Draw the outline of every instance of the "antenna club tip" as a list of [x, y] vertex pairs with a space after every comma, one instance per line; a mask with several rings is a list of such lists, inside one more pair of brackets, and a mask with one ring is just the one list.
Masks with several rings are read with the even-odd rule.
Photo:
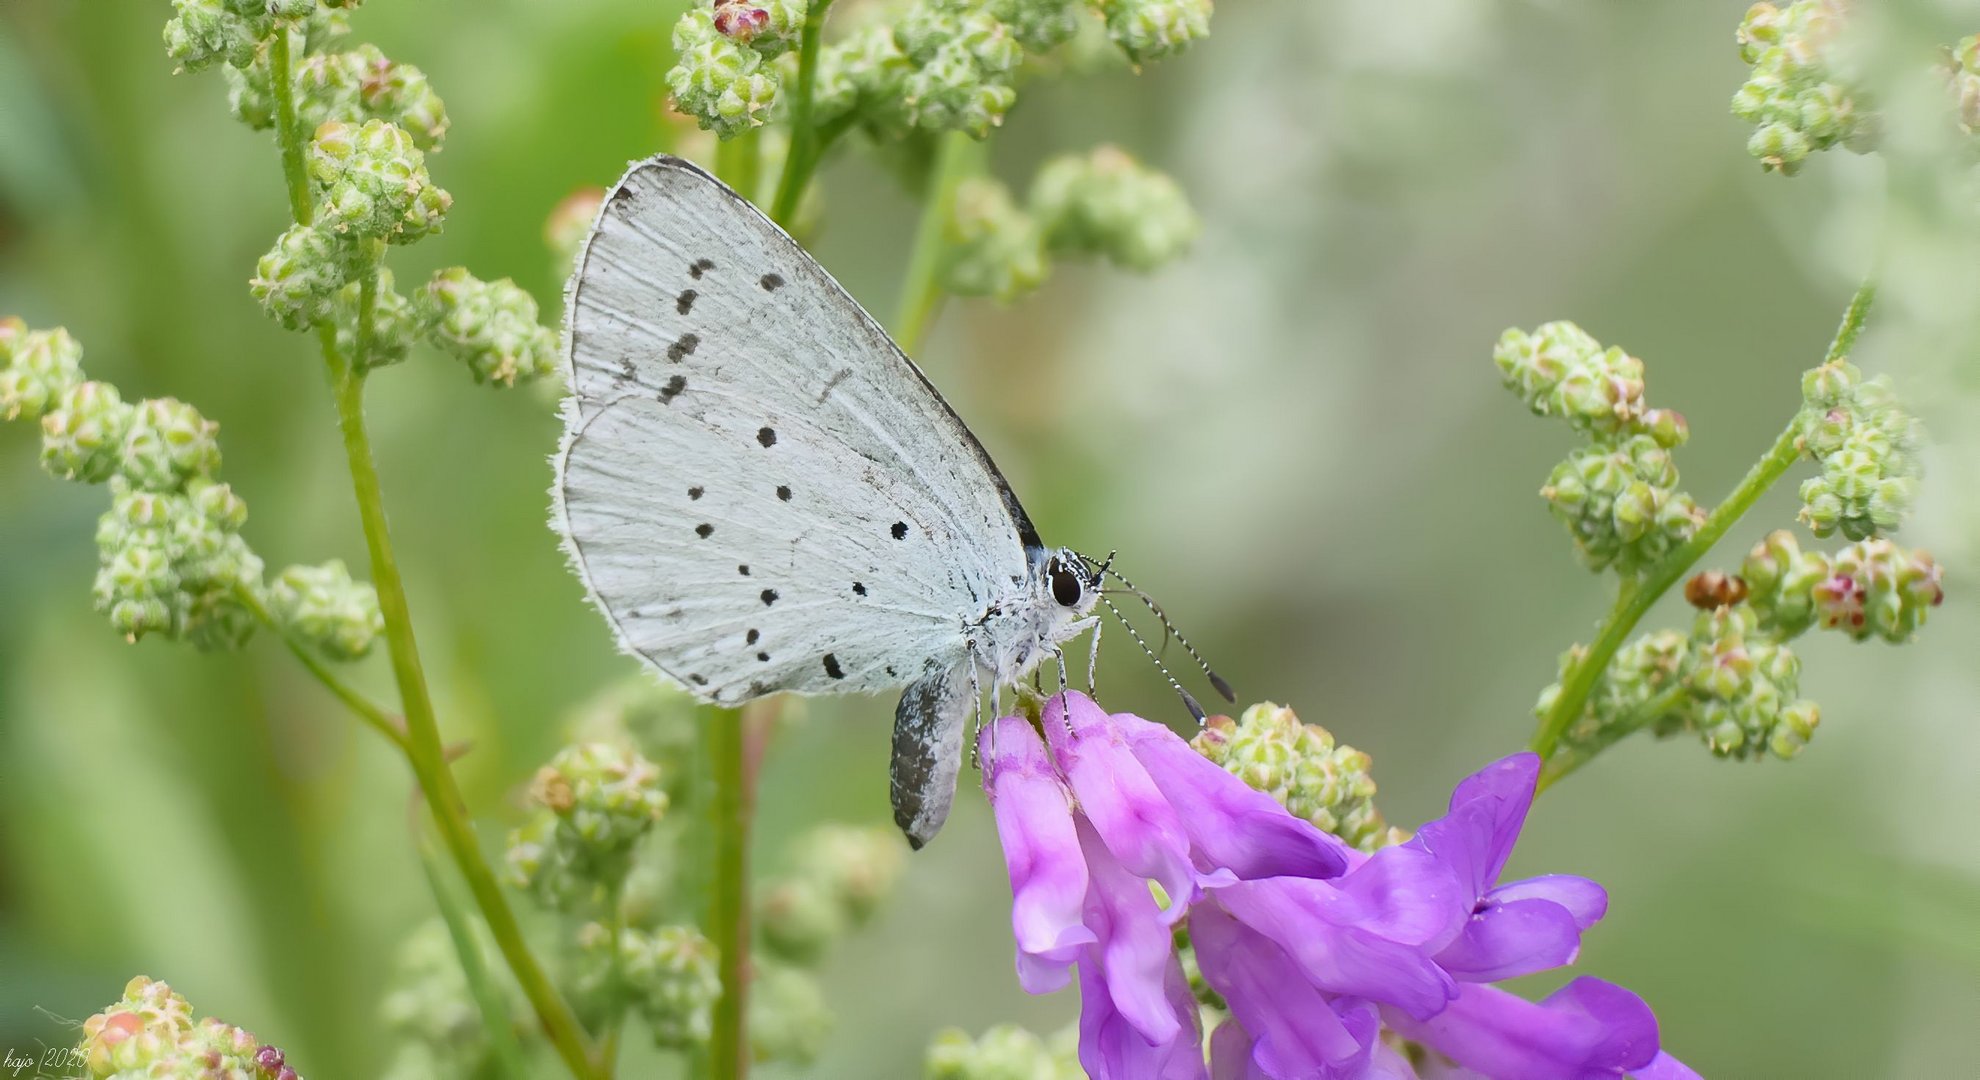
[[1234, 692], [1228, 682], [1214, 672], [1206, 672], [1212, 685], [1227, 702], [1235, 704], [1237, 700]]
[[1207, 713], [1194, 697], [1178, 686], [1177, 691], [1180, 695], [1185, 705], [1199, 725], [1205, 724], [1207, 720]]

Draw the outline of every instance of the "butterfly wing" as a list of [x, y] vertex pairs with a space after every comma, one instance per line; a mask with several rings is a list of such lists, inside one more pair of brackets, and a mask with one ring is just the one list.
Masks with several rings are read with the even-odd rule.
[[555, 516], [575, 568], [623, 646], [707, 700], [730, 704], [779, 690], [814, 692], [874, 690], [950, 669], [964, 654], [964, 620], [1023, 578], [1036, 533], [987, 455], [926, 379], [864, 310], [781, 229], [721, 183], [689, 162], [663, 156], [635, 164], [605, 198], [567, 295], [571, 396], [565, 401], [566, 438], [559, 456]]

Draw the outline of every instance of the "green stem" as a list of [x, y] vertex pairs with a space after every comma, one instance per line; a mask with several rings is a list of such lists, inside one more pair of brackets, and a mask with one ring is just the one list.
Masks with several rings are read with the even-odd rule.
[[243, 586], [235, 592], [238, 601], [261, 623], [280, 638], [288, 649], [309, 672], [358, 717], [404, 752], [409, 748], [402, 722], [341, 679], [327, 663], [310, 648], [296, 638], [274, 618], [257, 595]]
[[286, 28], [278, 28], [270, 43], [270, 67], [271, 87], [275, 103], [281, 159], [293, 220], [298, 224], [308, 225], [312, 219], [312, 207], [303, 153], [304, 141], [300, 132], [294, 98], [290, 37]]
[[721, 996], [715, 1007], [708, 1054], [709, 1076], [723, 1080], [745, 1077], [749, 1060], [746, 1025], [748, 957], [750, 938], [747, 872], [750, 797], [743, 712], [736, 710], [708, 710], [703, 717], [705, 765], [713, 784], [709, 826], [714, 842], [714, 877], [707, 917], [708, 933], [719, 954]]
[[[385, 634], [406, 728], [401, 745], [447, 846], [498, 946], [551, 1042], [573, 1075], [583, 1080], [600, 1077], [581, 1026], [530, 950], [511, 908], [478, 844], [442, 746], [436, 716], [415, 641], [409, 608], [384, 517], [382, 492], [363, 415], [363, 372], [338, 351], [334, 327], [324, 322], [316, 330], [332, 387], [342, 438], [385, 627]], [[287, 40], [279, 33], [271, 43], [271, 75], [277, 100], [278, 138], [295, 221], [307, 225], [311, 214], [302, 159], [303, 141], [293, 104]], [[355, 357], [360, 362], [370, 352], [370, 302], [361, 302]], [[376, 291], [376, 266], [365, 269], [361, 295]]]
[[[1537, 729], [1529, 746], [1544, 758], [1551, 758], [1568, 726], [1583, 713], [1590, 693], [1631, 631], [1662, 595], [1678, 582], [1800, 457], [1798, 413], [1725, 501], [1713, 510], [1696, 534], [1632, 584], [1624, 584], [1615, 607], [1598, 632], [1597, 637], [1562, 681], [1562, 691]], [[1875, 281], [1866, 280], [1851, 300], [1826, 356], [1831, 360], [1846, 354], [1861, 332], [1875, 296]]]
[[1604, 727], [1595, 740], [1587, 745], [1576, 745], [1570, 752], [1557, 753], [1546, 762], [1537, 783], [1536, 794], [1573, 772], [1608, 747], [1670, 713], [1690, 697], [1690, 690], [1680, 683], [1667, 688], [1639, 706], [1617, 722]]
[[813, 122], [816, 77], [821, 47], [822, 29], [831, 0], [815, 0], [808, 7], [801, 33], [797, 80], [793, 98], [790, 142], [771, 209], [771, 219], [788, 228], [824, 147], [820, 139], [821, 133]]
[[895, 337], [902, 350], [912, 356], [917, 351], [945, 296], [938, 280], [945, 251], [947, 224], [951, 218], [957, 186], [978, 166], [980, 144], [961, 132], [947, 132], [940, 136], [910, 260], [899, 299], [893, 328]]
[[421, 836], [414, 839], [422, 868], [460, 960], [467, 985], [488, 1033], [496, 1074], [505, 1080], [528, 1080], [531, 1074], [510, 1020], [504, 996], [483, 959], [481, 945], [466, 907], [449, 881], [428, 837]]
[[751, 130], [717, 142], [715, 171], [729, 186], [752, 202], [757, 199], [760, 168], [760, 142], [757, 130]]

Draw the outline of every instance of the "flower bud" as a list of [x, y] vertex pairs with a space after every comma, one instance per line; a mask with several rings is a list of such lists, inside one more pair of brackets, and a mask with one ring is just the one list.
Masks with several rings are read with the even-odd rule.
[[816, 978], [808, 973], [777, 963], [760, 963], [754, 968], [748, 1005], [748, 1031], [753, 1060], [804, 1066], [811, 1066], [822, 1052], [832, 1029], [833, 1018]]
[[900, 135], [909, 128], [903, 85], [913, 66], [902, 52], [889, 25], [877, 23], [853, 31], [821, 50], [813, 103], [814, 119], [820, 123], [833, 122], [853, 113], [868, 130]]
[[1208, 36], [1212, 4], [1209, 0], [1100, 0], [1098, 7], [1104, 18], [1109, 36], [1135, 65], [1179, 54], [1195, 41]]
[[1079, 1066], [1076, 1054], [1061, 1038], [1052, 1045], [1030, 1031], [1017, 1025], [1002, 1024], [990, 1028], [974, 1041], [963, 1031], [952, 1027], [937, 1033], [926, 1054], [923, 1074], [926, 1080], [1079, 1080], [1086, 1075]]
[[1878, 116], [1862, 105], [1863, 91], [1847, 73], [1837, 39], [1846, 21], [1847, 10], [1843, 0], [1799, 0], [1782, 8], [1765, 2], [1750, 9], [1737, 34], [1742, 58], [1753, 67], [1749, 78], [1734, 96], [1731, 109], [1736, 117], [1756, 125], [1747, 149], [1768, 170], [1793, 175], [1812, 154], [1840, 145], [1860, 153], [1873, 147], [1878, 133]]
[[1015, 205], [1006, 186], [994, 180], [978, 177], [965, 180], [956, 191], [953, 209], [948, 222], [943, 284], [949, 293], [965, 296], [990, 296], [1006, 303], [1040, 286], [1049, 271], [1043, 248], [1043, 236], [1035, 221]]
[[536, 300], [507, 278], [484, 283], [459, 266], [437, 272], [427, 285], [413, 296], [413, 316], [426, 338], [437, 347], [466, 363], [476, 382], [506, 386], [552, 374], [557, 370], [559, 342], [555, 332], [539, 324]]
[[1811, 589], [1814, 615], [1825, 628], [1840, 629], [1859, 642], [1875, 634], [1895, 644], [1910, 640], [1926, 620], [1930, 609], [1943, 602], [1942, 570], [1927, 552], [1900, 548], [1888, 540], [1874, 539], [1856, 543], [1836, 553], [1830, 564], [1830, 574]]
[[83, 380], [81, 365], [82, 349], [63, 327], [45, 331], [28, 331], [16, 320], [12, 320], [5, 352], [0, 354], [0, 419], [39, 419], [47, 409], [58, 404], [66, 393]]
[[[400, 946], [378, 1010], [383, 1028], [400, 1043], [398, 1054], [384, 1074], [392, 1080], [431, 1080], [436, 1077], [486, 1076], [489, 1053], [487, 1032], [463, 971], [454, 940], [445, 922], [436, 916], [418, 926]], [[479, 918], [467, 920], [474, 949], [482, 955], [484, 968], [497, 973], [503, 970], [501, 959]], [[513, 1010], [527, 1011], [527, 1005], [512, 983], [503, 979], [497, 984]]]
[[221, 465], [217, 438], [218, 424], [204, 419], [194, 407], [174, 398], [141, 400], [131, 415], [119, 454], [117, 471], [136, 486], [153, 491], [176, 491], [193, 478], [212, 474]]
[[544, 810], [511, 834], [508, 858], [511, 879], [559, 910], [570, 910], [614, 893], [627, 875], [633, 845], [650, 830], [668, 806], [658, 767], [630, 748], [603, 743], [583, 743], [565, 748], [537, 772], [530, 788], [530, 800]]
[[1302, 723], [1291, 709], [1268, 702], [1249, 707], [1236, 722], [1225, 716], [1212, 717], [1191, 744], [1199, 753], [1256, 789], [1270, 795], [1293, 814], [1367, 852], [1397, 841], [1397, 830], [1389, 829], [1374, 804], [1376, 788], [1368, 755], [1336, 742], [1323, 726]]
[[122, 401], [113, 385], [86, 380], [67, 390], [58, 406], [42, 416], [43, 438], [42, 465], [50, 474], [62, 479], [101, 484], [116, 472], [136, 409]]
[[304, 330], [330, 316], [332, 306], [347, 279], [348, 250], [333, 234], [305, 225], [295, 225], [283, 233], [270, 251], [259, 259], [256, 275], [250, 282], [250, 292], [274, 321], [291, 330]]
[[987, 9], [992, 16], [1006, 25], [1024, 50], [1032, 54], [1043, 54], [1074, 38], [1078, 31], [1078, 6], [1063, 0], [992, 0]]
[[1768, 753], [1784, 759], [1797, 755], [1819, 721], [1819, 709], [1811, 702], [1796, 700], [1800, 664], [1788, 647], [1764, 633], [1752, 607], [1741, 605], [1700, 613], [1692, 634], [1685, 684], [1695, 697], [1695, 713], [1690, 720], [1714, 755], [1752, 760]]
[[163, 38], [168, 57], [177, 62], [183, 71], [197, 71], [223, 60], [238, 67], [252, 63], [257, 42], [264, 28], [244, 17], [224, 0], [173, 0], [173, 17], [164, 25]]
[[1644, 399], [1645, 383], [1643, 362], [1616, 347], [1605, 348], [1573, 323], [1557, 322], [1542, 325], [1530, 334], [1511, 328], [1502, 335], [1493, 355], [1505, 386], [1519, 395], [1536, 414], [1562, 417], [1573, 429], [1590, 435], [1647, 434], [1664, 449], [1681, 445], [1689, 435], [1683, 417], [1671, 411], [1647, 409]]
[[676, 109], [724, 139], [763, 124], [777, 96], [781, 79], [775, 67], [766, 63], [763, 53], [722, 33], [716, 28], [714, 11], [696, 6], [684, 14], [674, 28], [672, 40], [677, 63], [666, 75]]
[[384, 626], [375, 589], [368, 583], [354, 582], [342, 561], [332, 559], [318, 566], [292, 565], [280, 572], [270, 586], [268, 604], [272, 615], [291, 632], [331, 658], [342, 660], [354, 660], [367, 654]]
[[394, 279], [390, 269], [378, 268], [376, 272], [369, 334], [363, 356], [359, 356], [357, 345], [361, 283], [354, 282], [344, 287], [337, 295], [334, 309], [339, 351], [366, 371], [400, 362], [405, 358], [420, 327], [409, 301], [394, 289]]
[[960, 130], [980, 139], [1001, 122], [1016, 98], [1014, 77], [1023, 52], [1015, 37], [1005, 25], [985, 11], [954, 4], [930, 4], [912, 8], [894, 27], [894, 40], [911, 66], [901, 85], [910, 124], [925, 131]]
[[1844, 363], [1819, 366], [1804, 377], [1804, 396], [1808, 404], [1801, 417], [1800, 446], [1822, 464], [1822, 474], [1805, 481], [1799, 490], [1803, 504], [1799, 517], [1820, 537], [1839, 531], [1851, 539], [1864, 539], [1897, 529], [1908, 516], [1922, 471], [1920, 449], [1923, 439], [1921, 424], [1898, 404], [1885, 377], [1861, 382], [1854, 369]]
[[92, 1077], [145, 1076], [154, 1075], [179, 1055], [180, 1043], [193, 1033], [191, 1009], [185, 998], [171, 990], [169, 985], [140, 976], [129, 981], [120, 1000], [90, 1018], [83, 1024], [83, 1036], [79, 1047]]
[[597, 1000], [612, 986], [645, 1018], [657, 1045], [666, 1049], [692, 1049], [705, 1043], [711, 1036], [713, 1007], [721, 994], [717, 949], [692, 926], [663, 926], [651, 932], [624, 927], [615, 936], [602, 924], [589, 923], [579, 932], [579, 993]]
[[1541, 493], [1558, 519], [1567, 526], [1584, 563], [1596, 571], [1614, 564], [1621, 573], [1630, 574], [1656, 562], [1695, 533], [1705, 514], [1685, 493], [1674, 490], [1679, 476], [1667, 450], [1651, 435], [1635, 435], [1617, 444], [1598, 444], [1576, 451], [1553, 472]]
[[1179, 186], [1169, 176], [1145, 167], [1119, 148], [1104, 145], [1085, 156], [1065, 155], [1048, 162], [1039, 171], [1030, 191], [1031, 213], [1045, 233], [1047, 245], [1056, 252], [1097, 254], [1126, 269], [1148, 271], [1180, 256], [1193, 241], [1201, 225]]
[[439, 230], [452, 197], [432, 183], [424, 165], [424, 155], [404, 128], [375, 118], [359, 125], [332, 119], [317, 128], [309, 149], [309, 168], [323, 199], [318, 214], [319, 227], [352, 237], [379, 239], [398, 244], [409, 243]]

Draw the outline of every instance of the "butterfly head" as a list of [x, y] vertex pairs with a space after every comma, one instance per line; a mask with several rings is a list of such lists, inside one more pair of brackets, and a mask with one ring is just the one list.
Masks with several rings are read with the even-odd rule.
[[1071, 550], [1062, 548], [1051, 553], [1045, 565], [1044, 580], [1056, 605], [1074, 618], [1084, 617], [1091, 612], [1098, 600], [1100, 582], [1106, 566], [1094, 564]]

